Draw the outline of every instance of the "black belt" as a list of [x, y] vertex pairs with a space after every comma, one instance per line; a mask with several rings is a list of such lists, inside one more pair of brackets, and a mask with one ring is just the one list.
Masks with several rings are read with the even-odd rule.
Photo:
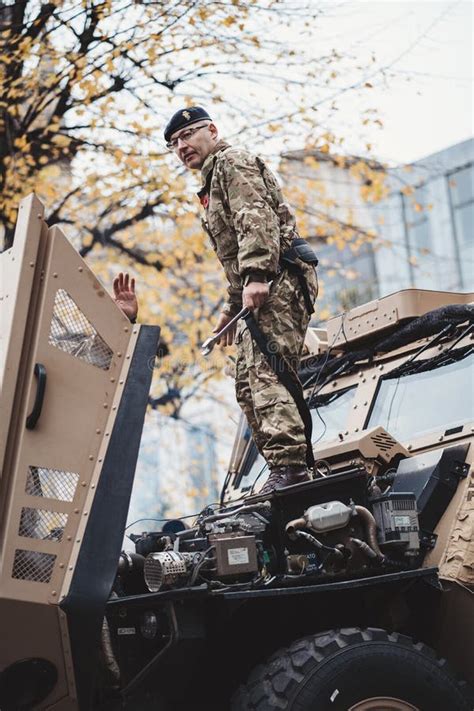
[[273, 352], [269, 347], [267, 340], [261, 331], [254, 317], [252, 311], [244, 317], [250, 332], [259, 349], [266, 359], [279, 380], [285, 387], [292, 397], [296, 405], [304, 425], [304, 431], [307, 447], [306, 458], [307, 466], [312, 469], [315, 463], [312, 446], [312, 420], [309, 408], [304, 397], [302, 386], [297, 376], [292, 370], [286, 360], [281, 354]]

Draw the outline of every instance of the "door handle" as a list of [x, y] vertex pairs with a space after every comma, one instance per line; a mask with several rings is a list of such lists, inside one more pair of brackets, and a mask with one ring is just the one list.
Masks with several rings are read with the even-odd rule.
[[45, 366], [40, 363], [36, 363], [34, 369], [34, 374], [37, 380], [37, 386], [35, 400], [32, 411], [28, 416], [26, 420], [26, 429], [34, 429], [41, 414], [45, 391], [47, 376]]

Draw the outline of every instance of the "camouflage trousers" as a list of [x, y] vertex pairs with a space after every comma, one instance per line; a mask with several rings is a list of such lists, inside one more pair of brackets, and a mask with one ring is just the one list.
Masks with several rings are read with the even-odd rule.
[[[236, 339], [237, 347], [236, 376], [235, 384], [237, 400], [249, 423], [256, 446], [270, 466], [279, 466], [292, 464], [306, 466], [306, 442], [303, 423], [293, 398], [274, 372], [252, 338], [246, 323], [241, 321]], [[295, 373], [299, 364], [309, 317], [297, 277], [284, 272], [273, 283], [270, 295], [264, 305], [254, 313], [258, 325], [272, 350], [283, 356]], [[317, 293], [317, 282], [315, 272], [311, 270], [307, 279], [311, 294], [315, 300]]]

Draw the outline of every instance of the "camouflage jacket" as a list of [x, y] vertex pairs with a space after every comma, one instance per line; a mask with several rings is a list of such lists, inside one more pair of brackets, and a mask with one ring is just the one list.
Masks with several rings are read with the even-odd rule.
[[228, 281], [228, 300], [223, 310], [233, 315], [241, 308], [243, 279], [250, 272], [262, 273], [270, 279], [276, 275], [279, 269], [280, 252], [288, 248], [293, 237], [297, 235], [294, 215], [284, 200], [277, 180], [260, 158], [220, 141], [202, 165], [203, 186], [197, 195], [205, 209], [206, 218], [202, 220], [202, 224], [223, 267]]

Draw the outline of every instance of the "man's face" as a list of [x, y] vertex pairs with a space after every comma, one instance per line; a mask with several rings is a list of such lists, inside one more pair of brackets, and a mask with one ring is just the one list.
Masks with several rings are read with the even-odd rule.
[[215, 147], [217, 140], [217, 129], [213, 123], [204, 123], [177, 130], [171, 137], [170, 140], [174, 147], [173, 149], [183, 164], [189, 169], [200, 169], [207, 157]]

